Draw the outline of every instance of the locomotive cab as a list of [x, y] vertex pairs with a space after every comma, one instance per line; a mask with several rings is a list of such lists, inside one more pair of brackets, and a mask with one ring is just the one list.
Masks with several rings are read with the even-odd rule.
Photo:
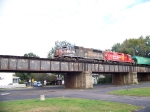
[[56, 50], [55, 54], [55, 58], [65, 59], [66, 60], [70, 60], [73, 56], [74, 58], [75, 51], [74, 47], [70, 46], [64, 46], [61, 48]]
[[131, 55], [122, 53], [109, 51], [105, 51], [104, 54], [105, 54], [105, 58], [107, 62], [118, 63], [130, 64], [134, 64], [134, 60], [132, 59]]
[[131, 56], [132, 55], [128, 55], [128, 57], [129, 63], [135, 64], [133, 63], [135, 63]]

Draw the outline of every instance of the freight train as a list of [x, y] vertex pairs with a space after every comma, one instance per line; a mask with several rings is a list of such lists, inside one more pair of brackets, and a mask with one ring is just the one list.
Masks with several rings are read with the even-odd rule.
[[82, 60], [89, 61], [89, 60], [91, 61], [105, 63], [120, 63], [129, 64], [133, 64], [136, 62], [132, 59], [131, 55], [117, 52], [107, 51], [98, 50], [98, 49], [87, 48], [76, 46], [65, 46], [61, 48], [56, 50], [54, 55], [54, 59], [59, 59], [63, 60], [72, 61]]

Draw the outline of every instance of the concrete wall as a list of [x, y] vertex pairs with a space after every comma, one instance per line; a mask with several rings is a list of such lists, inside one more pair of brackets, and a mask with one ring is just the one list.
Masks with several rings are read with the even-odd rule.
[[137, 72], [134, 72], [130, 73], [117, 73], [113, 74], [112, 79], [112, 83], [116, 85], [120, 85], [129, 84], [137, 84], [138, 83], [137, 76]]
[[85, 72], [75, 73], [68, 73], [64, 76], [65, 84], [66, 89], [67, 88], [71, 88], [84, 89], [93, 88], [92, 79], [92, 72], [90, 71], [83, 71]]

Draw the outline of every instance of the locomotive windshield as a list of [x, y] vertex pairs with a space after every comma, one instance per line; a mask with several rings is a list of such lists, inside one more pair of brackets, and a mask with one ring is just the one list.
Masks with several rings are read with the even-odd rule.
[[94, 49], [93, 48], [93, 52], [103, 53], [102, 52], [102, 50]]
[[67, 46], [63, 46], [62, 48], [67, 48]]
[[71, 50], [75, 48], [71, 46], [63, 46], [62, 49]]

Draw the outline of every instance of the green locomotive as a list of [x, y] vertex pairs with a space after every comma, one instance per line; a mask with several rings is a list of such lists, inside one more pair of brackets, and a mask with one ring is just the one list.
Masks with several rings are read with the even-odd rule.
[[133, 61], [134, 59], [135, 64], [140, 65], [150, 65], [150, 58], [143, 57], [139, 56], [132, 56]]

